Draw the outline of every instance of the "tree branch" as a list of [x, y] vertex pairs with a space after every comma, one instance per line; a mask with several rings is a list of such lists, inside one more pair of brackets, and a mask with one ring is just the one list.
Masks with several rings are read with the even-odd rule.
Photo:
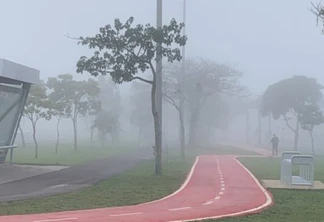
[[296, 114], [292, 108], [290, 111], [296, 118], [298, 116], [297, 113]]
[[286, 123], [287, 127], [295, 133], [296, 133], [296, 130], [291, 127], [289, 123], [289, 121], [285, 113], [283, 116], [283, 117]]
[[180, 112], [180, 106], [178, 106], [172, 97], [167, 95], [168, 94], [163, 94], [163, 99], [171, 105], [174, 106], [176, 110]]
[[153, 84], [153, 81], [145, 79], [141, 77], [132, 77], [131, 81], [135, 80], [139, 80], [146, 83], [151, 84]]

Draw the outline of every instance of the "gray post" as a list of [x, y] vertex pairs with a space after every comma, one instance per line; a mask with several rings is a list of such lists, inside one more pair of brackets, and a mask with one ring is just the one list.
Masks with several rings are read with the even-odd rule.
[[[157, 145], [161, 147], [156, 147], [157, 149], [157, 158], [159, 158], [155, 160], [159, 161], [155, 164], [161, 165], [156, 167], [156, 173], [158, 174], [162, 173], [157, 171], [158, 170], [162, 170], [157, 168], [162, 168], [162, 145], [163, 147], [162, 140], [162, 128], [163, 130], [162, 123], [162, 60], [161, 49], [161, 45], [158, 45], [157, 56], [159, 58], [156, 63], [156, 96], [155, 94], [156, 102], [156, 106], [158, 114], [160, 126], [159, 130], [159, 134], [157, 144]], [[157, 28], [162, 28], [162, 0], [157, 0]]]
[[[180, 120], [180, 129], [181, 148], [181, 154], [184, 158], [185, 156], [185, 149], [186, 143], [185, 134], [185, 130], [183, 126], [184, 110], [184, 104], [183, 85], [183, 81], [185, 74], [185, 61], [186, 63], [185, 56], [185, 44], [182, 48], [182, 72], [180, 78], [178, 78], [179, 87], [180, 91], [180, 100], [179, 109], [180, 115], [179, 113], [181, 119]], [[183, 22], [186, 26], [186, 0], [184, 0], [183, 3]], [[183, 35], [186, 35], [186, 27], [184, 27], [183, 30]]]

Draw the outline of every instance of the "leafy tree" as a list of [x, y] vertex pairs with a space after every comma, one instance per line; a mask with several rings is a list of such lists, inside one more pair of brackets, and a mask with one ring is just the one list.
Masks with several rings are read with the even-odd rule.
[[[160, 70], [156, 70], [154, 66], [154, 61], [160, 61], [165, 57], [168, 62], [181, 61], [180, 49], [172, 46], [177, 45], [183, 46], [186, 42], [186, 37], [181, 35], [183, 24], [179, 24], [173, 18], [170, 23], [160, 28], [153, 27], [149, 24], [144, 26], [140, 24], [133, 26], [134, 17], [130, 17], [124, 24], [116, 18], [113, 26], [110, 25], [100, 28], [99, 33], [93, 37], [80, 38], [79, 43], [95, 50], [94, 55], [89, 58], [82, 56], [77, 64], [77, 72], [81, 73], [86, 71], [95, 76], [100, 75], [110, 75], [115, 83], [130, 82], [134, 80], [139, 80], [151, 85], [151, 107], [154, 120], [155, 142], [156, 151], [155, 172], [158, 176], [162, 174], [162, 142], [158, 112], [156, 104], [156, 88], [157, 76]], [[138, 75], [148, 70], [152, 71], [152, 79], [146, 79]]]
[[176, 64], [167, 70], [167, 77], [165, 81], [165, 86], [164, 95], [165, 99], [179, 111], [180, 94], [187, 104], [190, 115], [189, 144], [191, 148], [196, 147], [197, 125], [199, 123], [200, 113], [202, 109], [206, 104], [209, 98], [217, 94], [219, 95], [240, 96], [245, 94], [245, 88], [240, 85], [239, 79], [242, 75], [241, 71], [236, 70], [225, 64], [219, 64], [213, 61], [193, 59], [186, 60], [186, 78], [183, 78], [182, 89], [179, 88], [178, 76], [181, 75], [182, 69], [180, 64]]
[[102, 145], [103, 149], [105, 145], [106, 135], [109, 133], [113, 141], [118, 134], [120, 129], [120, 124], [116, 115], [113, 113], [112, 112], [103, 110], [103, 111], [98, 114], [95, 119], [93, 125], [93, 127], [97, 129], [100, 133], [102, 141]]
[[223, 98], [218, 94], [214, 94], [209, 98], [207, 99], [206, 104], [202, 107], [200, 115], [200, 119], [198, 125], [198, 138], [207, 145], [214, 144], [215, 138], [215, 130], [218, 129], [225, 129], [228, 122], [229, 115], [229, 107], [224, 98]]
[[46, 87], [44, 83], [39, 84], [41, 85], [33, 85], [30, 90], [29, 95], [27, 99], [23, 115], [25, 117], [31, 121], [31, 123], [33, 131], [33, 138], [35, 145], [35, 157], [37, 160], [38, 156], [38, 144], [36, 134], [36, 130], [37, 124], [40, 119], [44, 119], [49, 120], [51, 119], [51, 104], [48, 98], [47, 91]]
[[88, 79], [87, 81], [78, 81], [74, 80], [72, 75], [68, 74], [63, 74], [65, 75], [60, 75], [56, 78], [49, 78], [48, 83], [48, 87], [52, 90], [51, 97], [53, 101], [57, 101], [56, 103], [60, 113], [68, 118], [72, 121], [74, 133], [74, 150], [77, 151], [77, 127], [78, 119], [80, 115], [85, 116], [91, 116], [96, 114], [100, 108], [100, 103], [97, 98], [100, 92], [100, 90], [98, 86], [98, 82], [92, 79]]
[[[51, 115], [52, 117], [55, 116], [57, 121], [56, 124], [56, 135], [57, 133], [55, 148], [55, 155], [59, 154], [58, 153], [58, 149], [60, 140], [60, 133], [59, 129], [60, 123], [62, 119], [67, 117], [65, 111], [65, 107], [68, 105], [64, 103], [64, 101], [59, 98], [56, 98], [55, 92], [51, 92], [49, 95], [49, 99], [51, 104], [52, 104]], [[49, 85], [51, 84], [51, 80], [49, 80]]]
[[[119, 122], [122, 111], [121, 98], [121, 96], [119, 91], [119, 87], [112, 81], [110, 77], [107, 79], [105, 75], [104, 77], [102, 75], [98, 77], [99, 86], [101, 91], [99, 97], [99, 99], [101, 103], [101, 108], [106, 112], [108, 112], [112, 114]], [[119, 136], [120, 132], [118, 131], [114, 131], [114, 136], [112, 137], [113, 141], [113, 143], [115, 143], [119, 142]]]
[[324, 118], [322, 110], [321, 110], [317, 104], [308, 104], [304, 106], [301, 114], [300, 119], [301, 128], [309, 133], [311, 140], [311, 145], [313, 154], [315, 155], [315, 151], [314, 142], [313, 132], [315, 127], [324, 123]]
[[[274, 84], [269, 86], [265, 92], [262, 97], [261, 108], [261, 112], [264, 117], [272, 113], [273, 119], [278, 119], [282, 116], [286, 124], [286, 125], [294, 134], [294, 149], [297, 150], [298, 148], [298, 143], [300, 123], [301, 117], [304, 113], [302, 113], [306, 110], [304, 106], [310, 104], [315, 105], [322, 97], [321, 91], [324, 87], [322, 85], [318, 84], [316, 79], [304, 76], [294, 76], [291, 78], [285, 79], [278, 82]], [[295, 118], [295, 127], [292, 126], [291, 120], [292, 120], [291, 116]]]

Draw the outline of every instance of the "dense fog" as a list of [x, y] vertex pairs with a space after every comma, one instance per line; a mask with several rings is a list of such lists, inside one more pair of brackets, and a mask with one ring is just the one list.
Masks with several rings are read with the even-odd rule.
[[[248, 143], [269, 147], [272, 134], [277, 134], [281, 142], [280, 146], [292, 150], [295, 136], [281, 117], [277, 119], [260, 116], [258, 110], [258, 102], [269, 85], [297, 74], [316, 78], [319, 84], [324, 84], [322, 61], [324, 60], [324, 37], [321, 33], [321, 27], [316, 26], [316, 17], [309, 11], [310, 1], [280, 0], [268, 1], [249, 0], [223, 1], [205, 0], [203, 1], [188, 1], [187, 6], [186, 35], [189, 37], [186, 46], [186, 76], [181, 81], [182, 92], [185, 96], [183, 119], [184, 123], [186, 144], [198, 147], [212, 146], [220, 142], [229, 141], [237, 143]], [[154, 145], [153, 119], [151, 111], [150, 86], [140, 81], [133, 81], [129, 83], [115, 84], [109, 76], [92, 77], [87, 73], [82, 74], [76, 73], [76, 64], [81, 55], [92, 56], [92, 51], [77, 44], [75, 37], [95, 35], [99, 29], [107, 24], [112, 24], [115, 18], [120, 18], [123, 23], [131, 16], [135, 17], [134, 24], [155, 24], [156, 5], [154, 1], [148, 0], [135, 1], [131, 0], [72, 0], [68, 1], [58, 0], [13, 0], [1, 2], [0, 26], [2, 35], [0, 37], [0, 57], [41, 70], [41, 79], [46, 83], [49, 77], [56, 77], [62, 74], [71, 74], [76, 81], [93, 78], [101, 90], [98, 98], [105, 110], [109, 111], [119, 121], [115, 131], [102, 136], [98, 130], [90, 131], [95, 116], [79, 116], [77, 129], [79, 143], [90, 143], [92, 131], [95, 145], [99, 147], [103, 139], [106, 144], [129, 143], [139, 147]], [[181, 72], [181, 62], [171, 64], [163, 60], [163, 89], [166, 96], [163, 101], [163, 148], [178, 149], [180, 145], [179, 138], [179, 112], [168, 98], [178, 99], [176, 82], [177, 76]], [[49, 121], [41, 119], [37, 126], [37, 137], [40, 143], [50, 142], [55, 144], [57, 120], [53, 118]], [[168, 24], [172, 17], [182, 23], [182, 0], [164, 0], [163, 23]], [[69, 143], [73, 141], [73, 126], [70, 118], [62, 118], [60, 125], [60, 142]], [[324, 131], [324, 124], [314, 130], [315, 147], [318, 153], [324, 152], [322, 135]], [[21, 122], [21, 128], [28, 143], [33, 143], [31, 122], [24, 117]], [[300, 129], [299, 148], [311, 153], [309, 133]], [[223, 81], [227, 84], [232, 84], [231, 89], [216, 85]], [[220, 73], [225, 76], [222, 80], [212, 77]], [[141, 75], [151, 79], [151, 73], [148, 71]], [[15, 140], [21, 145], [20, 132]], [[297, 124], [291, 119], [291, 125]]]

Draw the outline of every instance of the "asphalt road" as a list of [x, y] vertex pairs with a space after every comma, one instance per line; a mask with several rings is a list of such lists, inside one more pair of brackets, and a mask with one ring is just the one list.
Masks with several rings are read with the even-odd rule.
[[130, 169], [137, 164], [145, 159], [152, 159], [151, 150], [142, 150], [135, 154], [134, 153], [122, 156], [114, 157], [110, 157], [106, 159], [94, 161], [83, 165], [72, 166], [68, 168], [27, 178], [10, 182], [8, 183], [0, 184], [0, 202], [46, 196], [61, 193], [74, 191], [78, 189], [90, 186], [111, 176], [119, 174], [126, 170]]

